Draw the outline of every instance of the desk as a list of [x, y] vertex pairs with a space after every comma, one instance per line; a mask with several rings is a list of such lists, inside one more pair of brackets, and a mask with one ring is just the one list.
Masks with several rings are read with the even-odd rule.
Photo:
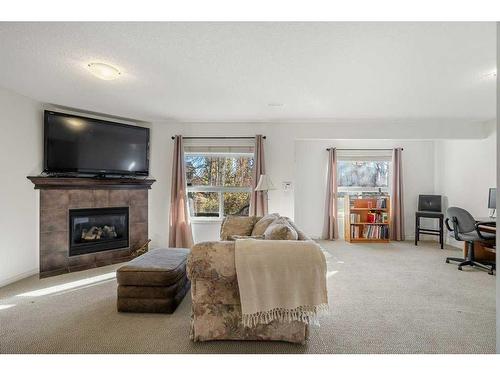
[[[492, 249], [488, 249], [480, 242], [474, 242], [474, 253], [476, 261], [480, 262], [483, 261], [495, 261], [496, 257], [495, 252], [492, 252]], [[496, 232], [496, 225], [493, 226], [489, 225], [480, 226], [480, 229], [485, 232], [494, 233]], [[496, 221], [496, 218], [474, 218], [479, 222], [487, 222]], [[464, 258], [467, 258], [468, 251], [467, 249], [467, 245], [465, 242], [464, 247]]]

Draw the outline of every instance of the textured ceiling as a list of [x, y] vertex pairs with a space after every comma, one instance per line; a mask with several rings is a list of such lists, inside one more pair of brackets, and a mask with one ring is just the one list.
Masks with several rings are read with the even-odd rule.
[[[496, 31], [494, 23], [0, 23], [0, 85], [43, 102], [141, 120], [218, 121], [314, 121], [334, 119], [444, 118], [451, 119], [490, 119], [495, 117], [495, 80], [484, 75], [496, 69]], [[123, 70], [122, 78], [114, 81], [101, 81], [90, 74], [84, 67], [91, 61], [109, 62]]]

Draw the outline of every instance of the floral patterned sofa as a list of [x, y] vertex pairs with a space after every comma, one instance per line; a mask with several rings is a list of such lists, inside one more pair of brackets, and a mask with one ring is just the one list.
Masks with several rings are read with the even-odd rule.
[[[192, 305], [192, 313], [190, 338], [194, 341], [225, 340], [260, 340], [283, 341], [304, 344], [308, 336], [308, 325], [297, 321], [282, 323], [274, 321], [269, 324], [261, 324], [254, 328], [244, 327], [242, 323], [241, 306], [235, 266], [235, 239], [248, 236], [265, 239], [264, 231], [280, 216], [273, 214], [262, 217], [229, 217], [223, 222], [221, 230], [221, 241], [204, 242], [194, 245], [188, 258], [187, 273], [191, 283]], [[295, 239], [302, 240], [310, 240], [307, 236], [297, 228], [291, 220], [286, 218], [280, 219], [286, 219], [297, 234]]]

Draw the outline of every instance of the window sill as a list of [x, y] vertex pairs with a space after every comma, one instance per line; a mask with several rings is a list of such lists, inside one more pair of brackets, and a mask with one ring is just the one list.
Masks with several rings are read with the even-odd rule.
[[219, 218], [212, 217], [214, 218], [192, 218], [190, 219], [191, 223], [196, 224], [206, 224], [217, 223], [221, 223], [223, 220], [223, 218]]

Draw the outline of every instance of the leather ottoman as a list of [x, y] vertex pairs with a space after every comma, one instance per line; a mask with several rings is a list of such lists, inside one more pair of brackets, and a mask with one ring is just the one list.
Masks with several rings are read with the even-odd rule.
[[161, 248], [152, 250], [134, 259], [118, 269], [117, 274], [118, 287], [117, 292], [117, 307], [119, 312], [162, 313], [173, 313], [191, 287], [186, 274], [186, 263], [190, 250], [179, 248]]

